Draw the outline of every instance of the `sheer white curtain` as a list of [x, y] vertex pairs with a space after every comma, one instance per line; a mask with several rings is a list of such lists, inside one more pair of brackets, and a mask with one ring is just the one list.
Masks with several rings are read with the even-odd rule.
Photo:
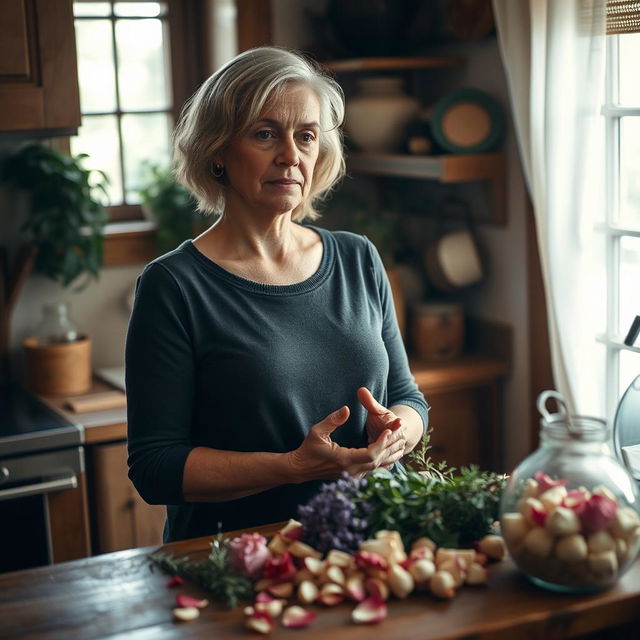
[[604, 265], [595, 254], [593, 227], [602, 201], [604, 182], [604, 153], [600, 110], [604, 94], [605, 33], [605, 0], [493, 0], [499, 43], [508, 81], [521, 159], [534, 210], [547, 302], [553, 371], [556, 387], [575, 412], [602, 416], [604, 412], [604, 371], [596, 342], [595, 309], [605, 304], [605, 292], [601, 286]]

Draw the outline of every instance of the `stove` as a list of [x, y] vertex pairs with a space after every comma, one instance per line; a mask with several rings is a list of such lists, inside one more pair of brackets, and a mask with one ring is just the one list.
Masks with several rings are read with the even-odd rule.
[[19, 455], [40, 451], [64, 448], [82, 445], [84, 441], [84, 434], [82, 426], [71, 422], [38, 400], [35, 396], [16, 386], [0, 386], [0, 457]]
[[0, 386], [0, 522], [11, 524], [0, 528], [0, 572], [12, 571], [85, 556], [89, 553], [84, 471], [83, 428], [61, 416], [27, 392], [15, 386]]

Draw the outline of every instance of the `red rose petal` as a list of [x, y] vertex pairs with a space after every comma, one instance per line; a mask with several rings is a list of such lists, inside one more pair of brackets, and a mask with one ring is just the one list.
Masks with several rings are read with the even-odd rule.
[[170, 588], [180, 586], [184, 584], [184, 579], [177, 575], [173, 575], [166, 583], [166, 586]]

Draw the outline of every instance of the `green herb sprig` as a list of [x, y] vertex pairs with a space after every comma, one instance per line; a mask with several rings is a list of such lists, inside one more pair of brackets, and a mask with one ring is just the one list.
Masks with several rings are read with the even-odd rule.
[[240, 600], [247, 600], [253, 597], [254, 591], [251, 581], [229, 565], [229, 541], [222, 534], [218, 534], [210, 544], [211, 550], [206, 560], [195, 562], [186, 557], [178, 558], [170, 554], [156, 553], [151, 555], [150, 559], [162, 569], [167, 572], [193, 582], [210, 592], [215, 600], [223, 603], [230, 608], [236, 607]]
[[380, 469], [368, 476], [366, 486], [360, 490], [357, 500], [367, 510], [368, 530], [370, 536], [382, 529], [398, 530], [407, 546], [420, 536], [429, 536], [438, 546], [453, 547], [464, 547], [472, 544], [491, 531], [492, 525], [498, 519], [500, 497], [506, 481], [505, 476], [491, 472], [483, 472], [476, 466], [460, 469], [457, 474], [446, 474], [441, 477], [433, 474], [410, 471], [399, 474]]

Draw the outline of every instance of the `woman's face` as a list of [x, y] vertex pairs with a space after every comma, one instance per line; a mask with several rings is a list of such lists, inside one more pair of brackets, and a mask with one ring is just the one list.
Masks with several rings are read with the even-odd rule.
[[260, 115], [260, 119], [245, 134], [234, 139], [222, 159], [227, 179], [226, 211], [232, 214], [240, 208], [248, 213], [261, 212], [272, 214], [279, 214], [293, 211], [308, 196], [319, 151], [320, 119], [320, 105], [316, 94], [310, 87], [300, 84], [287, 88], [278, 99], [268, 101]]

